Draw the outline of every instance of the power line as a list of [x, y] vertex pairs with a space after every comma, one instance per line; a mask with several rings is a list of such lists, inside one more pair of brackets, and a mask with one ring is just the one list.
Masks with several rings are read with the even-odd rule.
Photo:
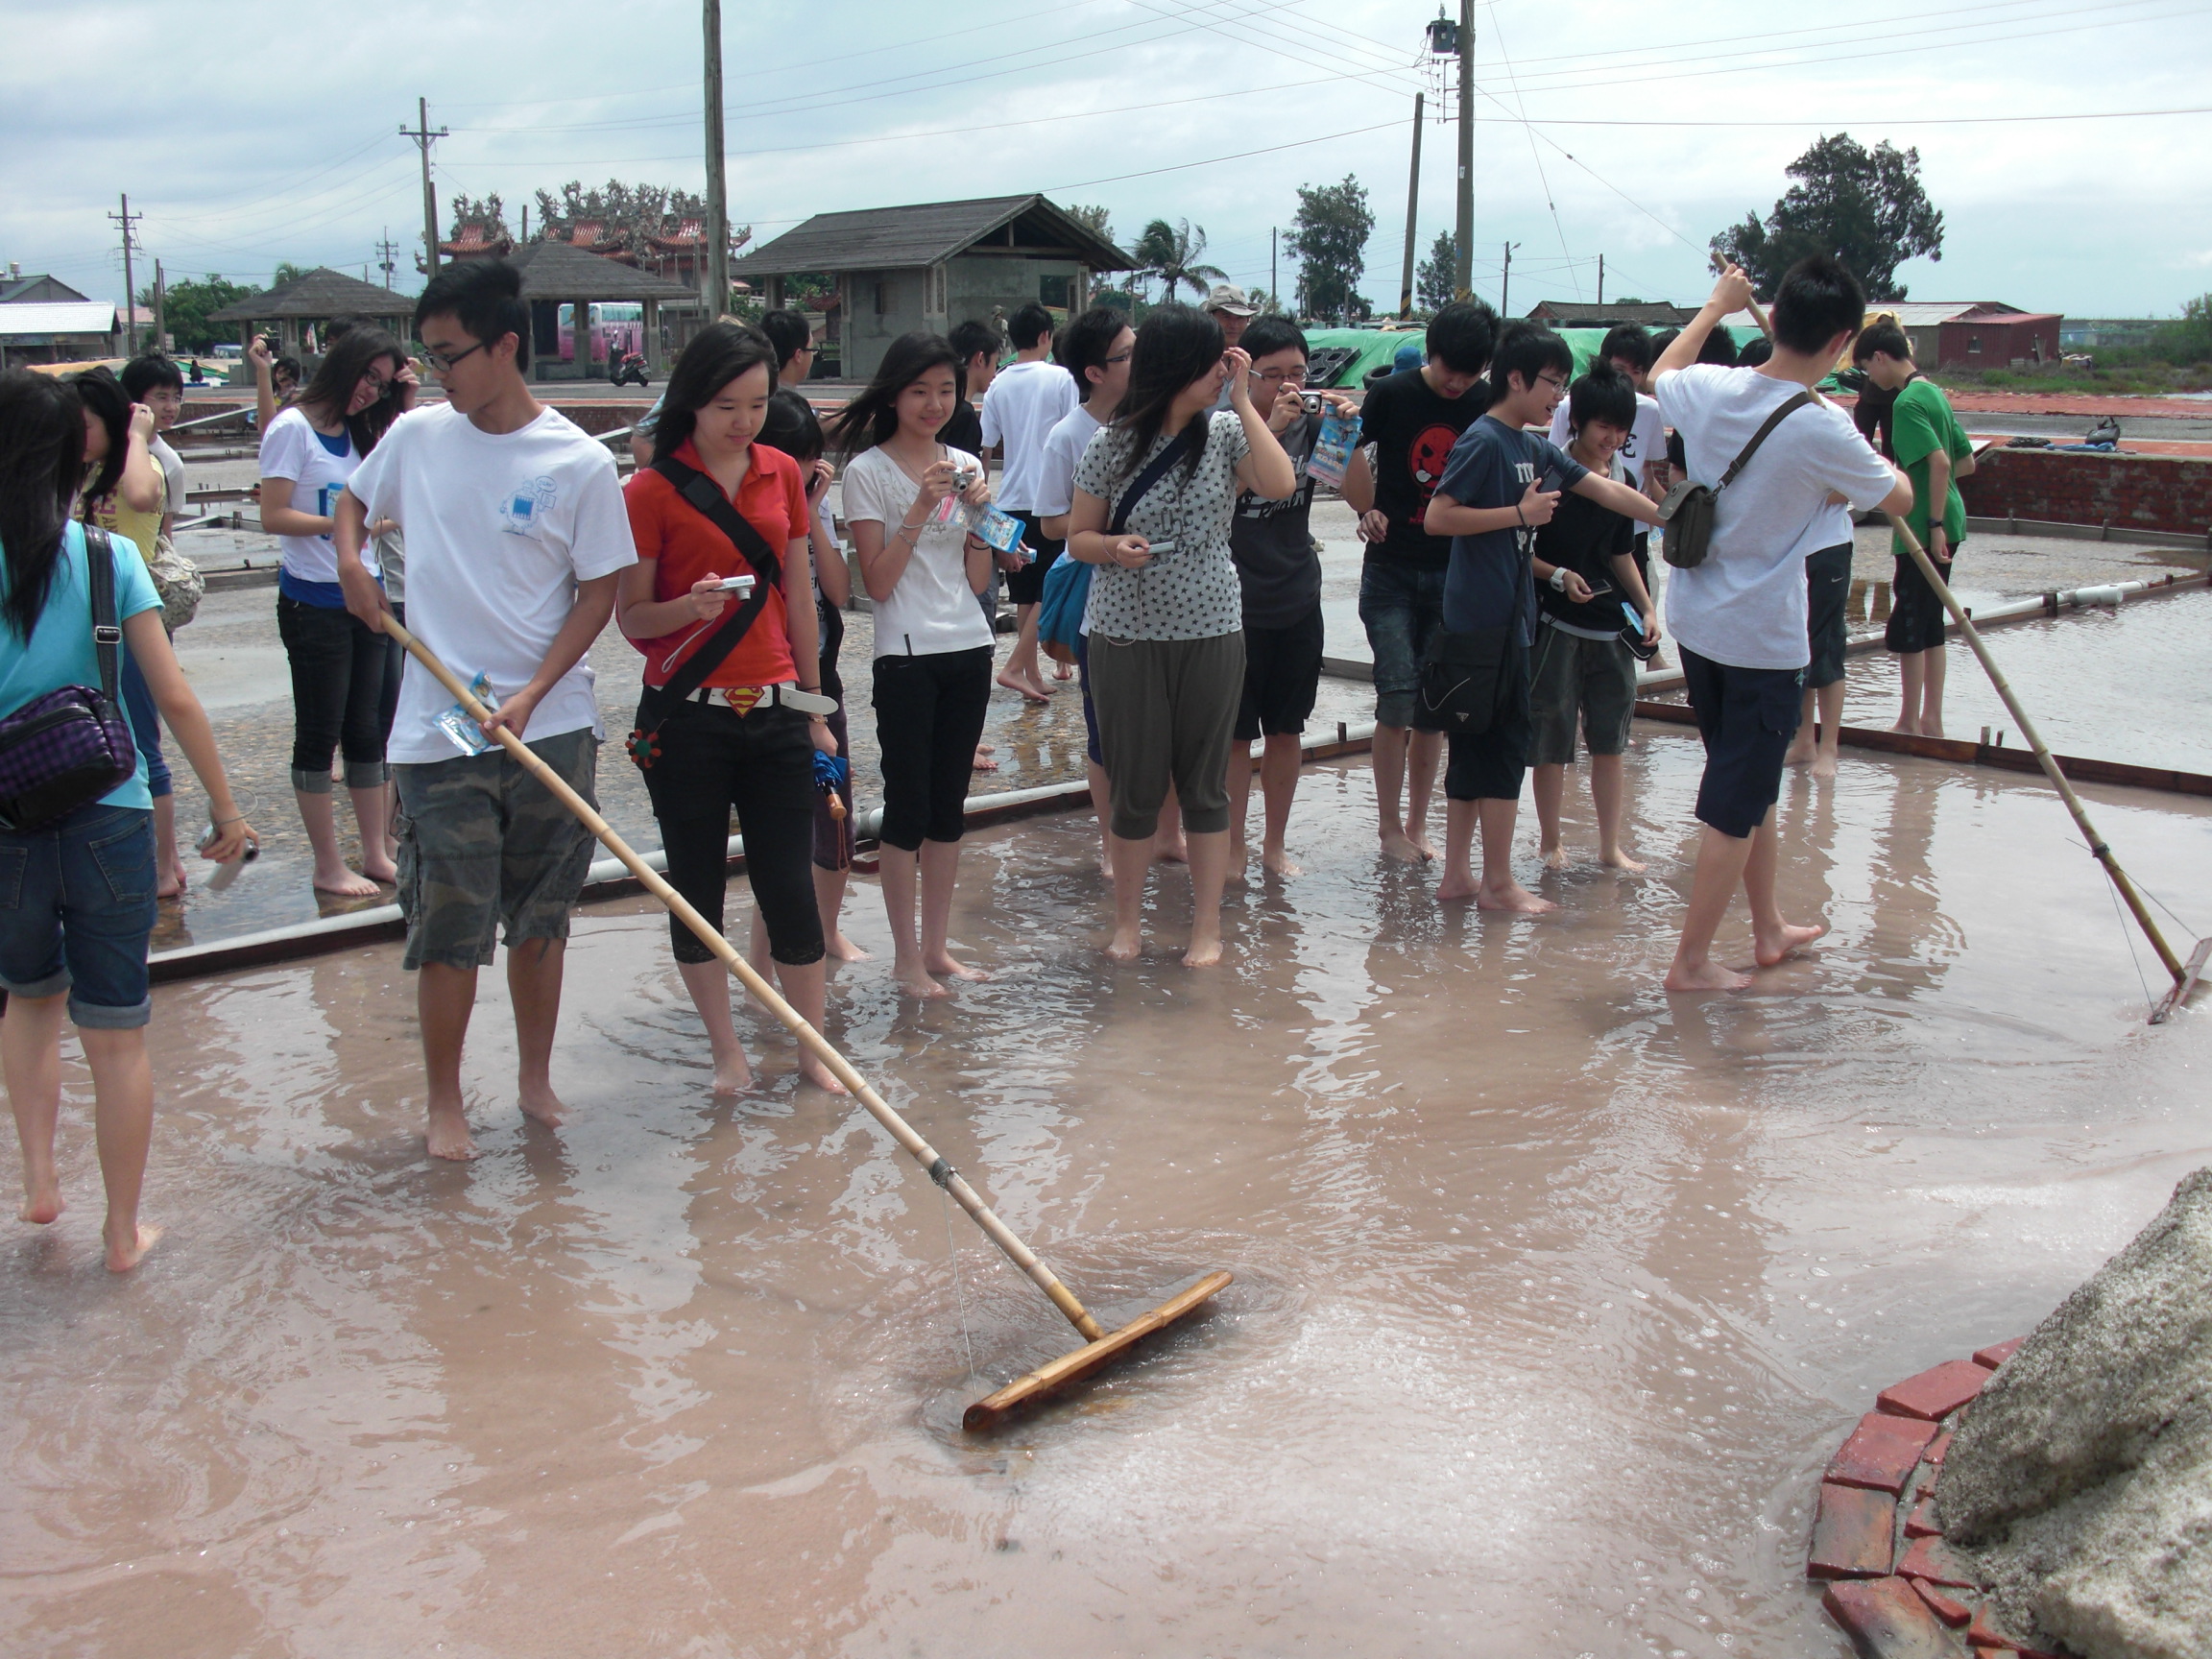
[[1327, 142], [1401, 126], [1401, 120], [1393, 120], [1334, 133], [1318, 135], [1236, 154], [1185, 162], [1119, 175], [1047, 186], [1047, 194], [1200, 167]]

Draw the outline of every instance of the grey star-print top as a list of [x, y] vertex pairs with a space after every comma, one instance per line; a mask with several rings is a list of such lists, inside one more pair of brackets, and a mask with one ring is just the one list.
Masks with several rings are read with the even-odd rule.
[[[1241, 421], [1233, 409], [1212, 413], [1204, 450], [1192, 474], [1179, 463], [1155, 484], [1132, 511], [1124, 530], [1155, 541], [1171, 539], [1176, 546], [1135, 570], [1109, 564], [1094, 566], [1088, 608], [1089, 631], [1118, 637], [1162, 640], [1211, 638], [1241, 630], [1241, 589], [1230, 552], [1230, 528], [1238, 489], [1234, 468], [1250, 452]], [[1124, 463], [1129, 437], [1111, 424], [1093, 437], [1074, 471], [1074, 487], [1108, 503], [1108, 514], [1137, 476], [1172, 440], [1164, 433], [1135, 466]]]

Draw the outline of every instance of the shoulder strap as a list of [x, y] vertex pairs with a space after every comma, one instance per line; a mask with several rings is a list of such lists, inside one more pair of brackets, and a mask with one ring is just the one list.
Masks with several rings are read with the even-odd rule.
[[1715, 487], [1716, 492], [1726, 488], [1736, 477], [1769, 435], [1788, 416], [1815, 401], [1812, 391], [1803, 390], [1778, 406], [1767, 418]]
[[766, 607], [770, 594], [781, 584], [781, 559], [757, 529], [737, 512], [713, 479], [670, 455], [658, 456], [652, 467], [681, 493], [686, 502], [717, 527], [753, 566], [757, 579], [750, 595], [689, 657], [661, 690], [679, 702], [692, 695], [736, 648]]
[[1141, 471], [1131, 486], [1118, 500], [1107, 531], [1108, 535], [1118, 536], [1123, 533], [1129, 516], [1145, 495], [1182, 457], [1190, 445], [1194, 421]]
[[85, 525], [84, 534], [92, 628], [103, 691], [111, 704], [118, 700], [119, 656], [122, 635], [117, 616], [112, 543], [108, 533], [97, 526]]

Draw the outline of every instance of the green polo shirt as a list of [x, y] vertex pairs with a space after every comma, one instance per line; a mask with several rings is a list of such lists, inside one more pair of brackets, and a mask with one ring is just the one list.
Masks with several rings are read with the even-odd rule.
[[[1970, 442], [1939, 388], [1931, 380], [1916, 377], [1898, 394], [1892, 417], [1893, 457], [1913, 485], [1914, 502], [1907, 522], [1924, 546], [1928, 537], [1932, 504], [1929, 484], [1930, 457], [1939, 451], [1949, 455], [1953, 469], [1942, 509], [1942, 526], [1951, 547], [1956, 549], [1965, 539], [1965, 508], [1956, 481], [1958, 465], [1972, 453]], [[1903, 541], [1893, 536], [1893, 552], [1899, 557], [1907, 557]]]

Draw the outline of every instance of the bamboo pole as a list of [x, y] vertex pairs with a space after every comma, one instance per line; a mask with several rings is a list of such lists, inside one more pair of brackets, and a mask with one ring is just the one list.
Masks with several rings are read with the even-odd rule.
[[2091, 822], [2084, 805], [2043, 741], [1967, 613], [1904, 519], [1894, 513], [1885, 515], [1923, 575], [1954, 618], [2041, 768], [2060, 797], [2087, 842], [2176, 985], [2182, 984], [2187, 972], [2164, 939], [2135, 887]]
[[[727, 939], [620, 837], [602, 816], [514, 733], [500, 727], [493, 733], [508, 753], [564, 804], [622, 863], [634, 877], [713, 951], [755, 998], [788, 1027], [937, 1184], [950, 1193], [989, 1238], [1042, 1290], [1088, 1341], [1100, 1341], [1107, 1333], [1050, 1269], [1001, 1221], [959, 1173], [877, 1093], [846, 1058], [762, 978]], [[491, 715], [461, 680], [395, 617], [386, 613], [382, 624], [460, 703], [479, 722]]]

